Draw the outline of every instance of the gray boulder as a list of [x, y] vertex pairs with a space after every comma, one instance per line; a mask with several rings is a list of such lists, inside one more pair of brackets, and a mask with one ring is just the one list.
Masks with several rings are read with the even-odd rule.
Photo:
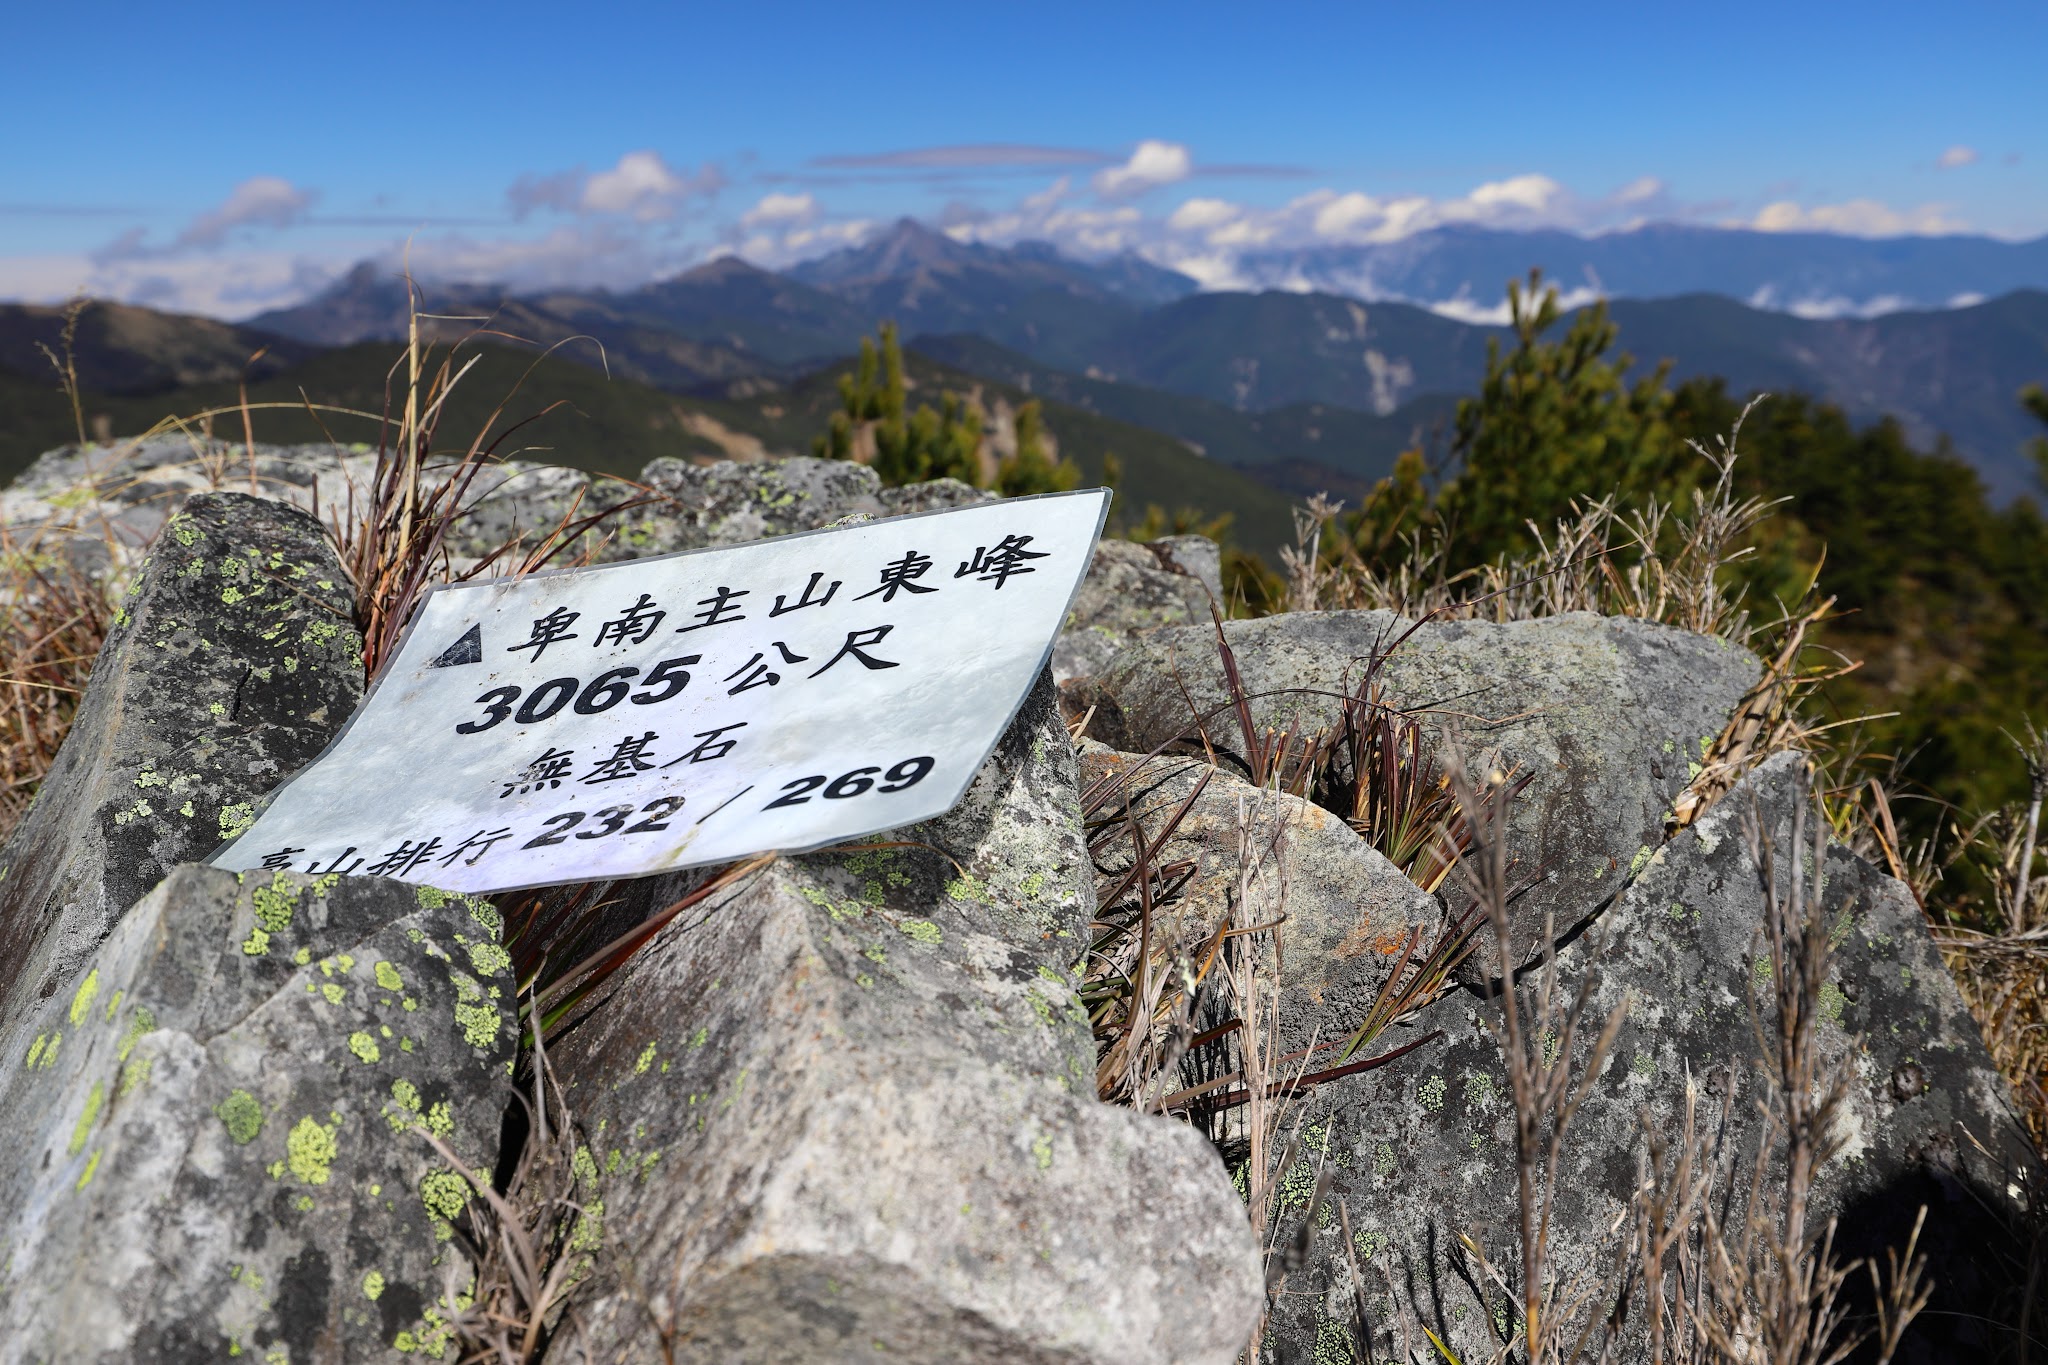
[[[1155, 855], [1158, 864], [1192, 863], [1192, 870], [1157, 930], [1182, 942], [1203, 943], [1229, 913], [1239, 927], [1285, 917], [1275, 934], [1277, 963], [1289, 1007], [1281, 1022], [1288, 1050], [1322, 1048], [1310, 1070], [1334, 1064], [1337, 1048], [1365, 1017], [1387, 973], [1391, 954], [1419, 927], [1426, 943], [1443, 919], [1439, 905], [1340, 819], [1307, 800], [1258, 788], [1227, 772], [1182, 757], [1142, 757], [1087, 744], [1080, 763], [1084, 787], [1115, 776], [1124, 783], [1116, 809], [1127, 803], [1154, 839], [1192, 795], [1189, 808]], [[1285, 882], [1285, 897], [1239, 907], [1239, 854], [1242, 847], [1271, 852], [1284, 876], [1262, 883], [1270, 887]], [[1128, 871], [1131, 854], [1118, 842], [1103, 865], [1106, 872]]]
[[350, 587], [317, 522], [291, 507], [234, 493], [196, 494], [167, 526], [120, 606], [74, 724], [31, 809], [0, 853], [0, 1021], [18, 1016], [27, 1001], [59, 994], [126, 909], [179, 863], [202, 858], [252, 819], [254, 800], [318, 754], [358, 705], [363, 684]]
[[[1702, 753], [1761, 670], [1756, 659], [1735, 645], [1649, 622], [1581, 613], [1513, 623], [1430, 622], [1388, 657], [1380, 673], [1390, 704], [1421, 716], [1436, 743], [1455, 731], [1472, 757], [1488, 752], [1532, 779], [1511, 816], [1510, 850], [1541, 883], [1517, 903], [1517, 919], [1535, 931], [1554, 912], [1561, 932], [1595, 914], [1663, 842], [1665, 819]], [[1372, 652], [1390, 647], [1410, 624], [1386, 612], [1295, 613], [1225, 625], [1258, 725], [1312, 731], [1331, 728], [1339, 718], [1338, 694], [1354, 689]], [[1089, 734], [1123, 750], [1144, 753], [1194, 731], [1194, 716], [1207, 715], [1211, 742], [1226, 755], [1243, 748], [1228, 697], [1213, 626], [1157, 630], [1138, 638], [1068, 704], [1097, 707]]]
[[[1931, 1362], [1983, 1356], [1990, 1324], [2008, 1321], [2016, 1306], [2001, 1299], [1999, 1259], [2012, 1253], [2025, 1202], [2042, 1176], [2010, 1100], [1906, 888], [1840, 848], [1829, 851], [1821, 882], [1836, 953], [1817, 1035], [1824, 1073], [1851, 1077], [1842, 1154], [1819, 1174], [1816, 1216], [1841, 1218], [1840, 1251], [1859, 1256], [1902, 1245], [1923, 1202], [1937, 1301], [1919, 1321], [1901, 1360]], [[1458, 991], [1417, 1021], [1445, 1036], [1398, 1063], [1320, 1090], [1303, 1122], [1301, 1156], [1281, 1184], [1288, 1221], [1301, 1223], [1319, 1173], [1330, 1176], [1329, 1205], [1319, 1212], [1308, 1259], [1279, 1293], [1264, 1359], [1286, 1363], [1353, 1359], [1346, 1334], [1359, 1306], [1334, 1205], [1348, 1206], [1375, 1352], [1427, 1351], [1426, 1327], [1467, 1360], [1490, 1358], [1512, 1326], [1508, 1307], [1456, 1240], [1475, 1231], [1497, 1264], [1515, 1265], [1513, 1111], [1499, 1050], [1484, 1024], [1494, 1009], [1478, 992]], [[1673, 1136], [1686, 1075], [1704, 1082], [1703, 1118], [1747, 1157], [1759, 1143], [1749, 990], [1769, 984], [1761, 883], [1741, 833], [1741, 815], [1754, 807], [1777, 852], [1783, 885], [1794, 857], [1793, 810], [1807, 798], [1799, 755], [1782, 755], [1754, 773], [1695, 825], [1661, 850], [1589, 933], [1560, 954], [1561, 989], [1568, 997], [1586, 971], [1597, 972], [1591, 1028], [1626, 997], [1633, 1006], [1603, 1072], [1571, 1129], [1559, 1178], [1551, 1257], [1559, 1275], [1605, 1280], [1613, 1263], [1611, 1233], [1632, 1195], [1644, 1119]]]
[[488, 904], [381, 879], [237, 875], [185, 865], [121, 920], [70, 991], [36, 1004], [24, 1018], [32, 1043], [9, 1048], [0, 1075], [0, 1119], [9, 1134], [0, 1177], [0, 1362], [187, 1364], [236, 1356], [272, 1361], [386, 1361], [414, 1351], [439, 1359], [449, 1344], [443, 1293], [468, 1291], [472, 1272], [451, 1229], [470, 1197], [465, 1182], [415, 1130], [424, 1126], [487, 1180], [494, 1165], [517, 1026], [496, 913]]
[[1093, 1046], [1071, 968], [1083, 953], [1094, 893], [1074, 790], [1074, 763], [1049, 685], [1040, 685], [955, 812], [871, 846], [784, 860], [664, 932], [618, 973], [605, 997], [554, 1049], [570, 1107], [605, 1150], [604, 1243], [582, 1318], [592, 1359], [769, 1362], [796, 1359], [909, 1362], [1230, 1362], [1246, 1340], [1258, 1302], [1256, 1255], [1242, 1209], [1212, 1149], [1186, 1126], [1101, 1105], [1093, 1096]]
[[1170, 625], [1184, 626], [1210, 621], [1210, 603], [1222, 604], [1220, 573], [1214, 543], [1198, 536], [1182, 536], [1146, 544], [1109, 538], [1097, 542], [1089, 571], [1065, 620], [1052, 657], [1053, 678], [1060, 684], [1097, 673], [1124, 647], [1144, 631]]

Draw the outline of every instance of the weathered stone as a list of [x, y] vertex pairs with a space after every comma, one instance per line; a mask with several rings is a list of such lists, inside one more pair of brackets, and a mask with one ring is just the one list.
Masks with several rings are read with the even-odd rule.
[[[2041, 1176], [2003, 1081], [1989, 1059], [1911, 897], [1900, 884], [1838, 847], [1827, 855], [1822, 888], [1836, 954], [1817, 1032], [1823, 1074], [1851, 1077], [1842, 1154], [1818, 1176], [1816, 1217], [1841, 1217], [1840, 1251], [1860, 1256], [1903, 1245], [1920, 1203], [1930, 1205], [1923, 1245], [1940, 1298], [1920, 1320], [1902, 1361], [1973, 1359], [1984, 1353], [1983, 1321], [2003, 1321], [1993, 1269]], [[1551, 1263], [1560, 1275], [1609, 1276], [1610, 1235], [1633, 1190], [1644, 1118], [1673, 1138], [1686, 1075], [1704, 1082], [1703, 1119], [1747, 1158], [1759, 1142], [1750, 989], [1769, 986], [1761, 881], [1740, 829], [1753, 800], [1789, 886], [1795, 807], [1806, 798], [1797, 754], [1771, 761], [1651, 859], [1623, 897], [1559, 958], [1562, 993], [1569, 997], [1604, 939], [1588, 1032], [1626, 997], [1632, 1008], [1605, 1068], [1569, 1131], [1551, 1234]], [[1458, 1248], [1458, 1235], [1476, 1230], [1496, 1263], [1515, 1264], [1513, 1109], [1498, 1047], [1484, 1025], [1494, 1008], [1475, 992], [1456, 992], [1417, 1021], [1445, 1036], [1395, 1065], [1334, 1083], [1317, 1094], [1305, 1124], [1303, 1155], [1282, 1186], [1287, 1219], [1301, 1218], [1320, 1170], [1332, 1176], [1329, 1198], [1347, 1205], [1366, 1284], [1366, 1311], [1381, 1355], [1428, 1351], [1422, 1328], [1435, 1332], [1464, 1360], [1489, 1359], [1511, 1325], [1510, 1308]], [[1353, 1359], [1343, 1336], [1355, 1299], [1337, 1219], [1323, 1219], [1308, 1264], [1290, 1277], [1279, 1299], [1264, 1359], [1288, 1364]], [[1911, 1073], [1910, 1097], [1902, 1099], [1894, 1078]]]
[[[1497, 751], [1504, 765], [1532, 778], [1511, 814], [1510, 850], [1541, 883], [1516, 903], [1517, 920], [1536, 929], [1554, 912], [1561, 933], [1599, 909], [1664, 840], [1664, 820], [1701, 754], [1760, 671], [1758, 661], [1735, 645], [1642, 620], [1573, 614], [1514, 623], [1436, 622], [1423, 626], [1387, 659], [1380, 673], [1390, 703], [1422, 716], [1435, 740], [1456, 731], [1468, 752]], [[1225, 624], [1256, 723], [1314, 731], [1336, 723], [1340, 693], [1354, 689], [1370, 654], [1392, 645], [1409, 624], [1386, 612], [1301, 613]], [[1207, 714], [1210, 740], [1223, 753], [1243, 748], [1231, 714], [1213, 626], [1151, 631], [1122, 651], [1080, 700], [1097, 707], [1088, 733], [1116, 747], [1142, 754], [1193, 730], [1194, 716]]]
[[604, 1000], [554, 1048], [570, 1107], [605, 1150], [604, 1246], [584, 1319], [593, 1360], [644, 1361], [661, 1338], [677, 1361], [772, 1362], [796, 1359], [909, 1362], [1229, 1362], [1242, 1346], [1258, 1302], [1255, 1247], [1216, 1154], [1188, 1127], [1101, 1105], [1092, 1095], [1093, 1051], [1072, 968], [1083, 952], [1094, 893], [1075, 798], [1073, 760], [1048, 684], [1041, 684], [953, 814], [892, 837], [931, 846], [855, 849], [786, 860], [662, 934], [618, 974]]
[[59, 993], [123, 912], [176, 864], [203, 857], [251, 820], [254, 800], [318, 754], [349, 716], [363, 693], [360, 654], [349, 585], [317, 522], [291, 507], [234, 493], [196, 494], [167, 526], [121, 604], [72, 728], [32, 807], [0, 855], [0, 1020], [18, 1016], [27, 1001]]
[[951, 478], [946, 478], [902, 486], [881, 488], [878, 495], [886, 516], [900, 516], [973, 505], [995, 500], [998, 495]]
[[1210, 601], [1221, 603], [1220, 590], [1213, 590], [1198, 574], [1175, 566], [1183, 559], [1201, 568], [1201, 558], [1189, 541], [1213, 545], [1199, 537], [1186, 536], [1147, 544], [1106, 538], [1096, 544], [1090, 568], [1071, 607], [1054, 650], [1052, 664], [1055, 680], [1063, 684], [1074, 678], [1096, 674], [1143, 631], [1169, 625], [1185, 626], [1210, 620]]
[[[1182, 757], [1138, 757], [1087, 744], [1080, 759], [1084, 787], [1113, 774], [1126, 775], [1124, 794], [1147, 834], [1155, 840], [1207, 775], [1206, 784], [1155, 855], [1158, 865], [1192, 861], [1194, 869], [1165, 914], [1159, 932], [1202, 943], [1232, 913], [1238, 928], [1286, 917], [1274, 935], [1289, 1008], [1281, 1018], [1287, 1051], [1341, 1042], [1363, 1021], [1387, 973], [1388, 958], [1417, 926], [1427, 940], [1443, 920], [1439, 905], [1345, 823], [1309, 801], [1252, 786], [1234, 775]], [[1284, 881], [1285, 898], [1238, 906], [1240, 850], [1271, 857], [1277, 875], [1259, 879], [1268, 895]], [[1113, 843], [1102, 865], [1106, 871], [1127, 871], [1131, 857], [1122, 843]]]
[[[49, 451], [0, 493], [0, 520], [14, 530], [42, 527], [48, 539], [112, 559], [114, 569], [134, 560], [188, 495], [211, 491], [244, 491], [332, 516], [337, 508], [362, 508], [374, 479], [375, 455], [366, 447], [244, 445], [178, 436]], [[798, 458], [697, 463], [668, 457], [651, 461], [639, 479], [657, 500], [608, 520], [595, 532], [591, 545], [597, 562], [612, 562], [817, 529], [852, 513], [895, 516], [975, 504], [997, 496], [950, 479], [885, 489], [870, 468], [852, 462]], [[458, 564], [470, 563], [519, 536], [530, 547], [565, 520], [585, 517], [642, 495], [627, 482], [554, 466], [509, 460], [484, 467], [472, 486], [473, 508], [450, 532], [449, 551]]]
[[665, 500], [628, 524], [619, 539], [631, 543], [635, 527], [645, 526], [655, 541], [638, 549], [642, 555], [738, 543], [814, 529], [855, 511], [886, 516], [880, 480], [870, 468], [856, 463], [799, 457], [784, 460], [698, 465], [674, 459], [656, 459], [643, 471], [642, 482]]
[[391, 1360], [411, 1347], [441, 1359], [446, 1333], [438, 1302], [470, 1287], [470, 1270], [449, 1228], [469, 1197], [463, 1181], [416, 1131], [421, 1124], [487, 1180], [493, 1168], [517, 1028], [495, 910], [487, 904], [382, 879], [247, 876], [184, 865], [122, 919], [70, 991], [35, 1005], [0, 1066], [0, 1122], [9, 1134], [0, 1176], [0, 1361], [187, 1364], [236, 1356], [293, 1362]]

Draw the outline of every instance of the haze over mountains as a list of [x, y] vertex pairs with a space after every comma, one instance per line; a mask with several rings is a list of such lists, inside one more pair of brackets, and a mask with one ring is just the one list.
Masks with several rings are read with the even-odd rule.
[[[431, 311], [495, 318], [494, 327], [544, 344], [575, 334], [596, 339], [611, 370], [669, 390], [746, 395], [844, 357], [884, 318], [934, 358], [1179, 436], [1218, 459], [1282, 466], [1305, 457], [1359, 479], [1384, 469], [1391, 452], [1431, 428], [1483, 376], [1487, 344], [1507, 332], [1410, 304], [1295, 289], [1201, 291], [1193, 280], [1131, 256], [1081, 263], [1040, 244], [1004, 247], [965, 243], [906, 219], [873, 240], [774, 274], [729, 257], [634, 291], [514, 295], [483, 285], [432, 287]], [[1947, 436], [2002, 497], [2025, 490], [2033, 475], [2022, 449], [2031, 423], [2012, 395], [2048, 374], [2048, 240], [2013, 245], [1982, 238], [1865, 239], [1667, 227], [1597, 237], [1448, 228], [1377, 248], [1327, 249], [1268, 258], [1273, 271], [1359, 272], [1426, 293], [1495, 269], [1494, 297], [1544, 254], [1585, 275], [1609, 276], [1649, 293], [1658, 278], [1683, 287], [1611, 302], [1623, 347], [1644, 364], [1671, 359], [1675, 376], [1722, 375], [1735, 392], [1800, 390], [1839, 404], [1861, 421], [1892, 414], [1925, 447]], [[404, 286], [366, 264], [308, 304], [251, 318], [250, 327], [328, 346], [404, 335]], [[1994, 296], [1980, 302], [1858, 317], [1803, 317], [1739, 301], [1769, 289], [1795, 300], [1833, 289], [1846, 298]], [[1216, 419], [1219, 408], [1289, 436], [1255, 461]], [[1291, 488], [1314, 473], [1300, 469], [1278, 480]], [[594, 346], [569, 351], [597, 363]]]
[[[1570, 291], [1596, 278], [1609, 294], [1622, 345], [1642, 366], [1669, 359], [1675, 376], [1721, 375], [1735, 393], [1801, 391], [1838, 404], [1859, 421], [1894, 415], [1925, 449], [1947, 437], [2002, 498], [2034, 487], [2024, 442], [2036, 432], [2014, 397], [2023, 384], [2048, 380], [2048, 241], [2014, 244], [1979, 238], [1869, 239], [1666, 227], [1596, 237], [1447, 228], [1377, 247], [1241, 256], [1283, 289], [1218, 290], [1134, 256], [1080, 262], [1036, 242], [1009, 247], [967, 243], [905, 219], [870, 241], [774, 274], [730, 256], [634, 290], [519, 292], [489, 285], [425, 283], [422, 304], [445, 337], [484, 326], [648, 389], [617, 411], [663, 410], [692, 431], [744, 430], [775, 449], [806, 447], [793, 415], [816, 406], [805, 377], [838, 369], [885, 318], [949, 385], [965, 376], [1111, 423], [1090, 433], [1088, 451], [1135, 448], [1138, 428], [1289, 495], [1329, 488], [1356, 497], [1407, 446], [1441, 434], [1459, 395], [1474, 391], [1503, 328], [1409, 303], [1357, 297], [1340, 289], [1444, 298], [1504, 299], [1506, 282], [1539, 262]], [[97, 392], [128, 395], [236, 379], [252, 351], [269, 348], [248, 377], [261, 382], [332, 348], [402, 339], [408, 316], [405, 283], [367, 262], [306, 303], [232, 325], [112, 305], [91, 311], [79, 336], [81, 384]], [[0, 306], [0, 372], [47, 385], [50, 371], [35, 343], [54, 344], [62, 325], [56, 310]], [[1864, 312], [1880, 296], [1938, 305], [1867, 316], [1808, 317], [1743, 301], [1770, 293], [1780, 303], [1839, 296]]]

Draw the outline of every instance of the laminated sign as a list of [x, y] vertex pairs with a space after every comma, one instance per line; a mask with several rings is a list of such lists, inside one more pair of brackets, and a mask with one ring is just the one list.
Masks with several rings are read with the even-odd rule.
[[342, 735], [211, 862], [222, 869], [377, 875], [475, 892], [654, 873], [774, 850], [799, 851], [900, 827], [943, 813], [958, 801], [1038, 676], [1086, 568], [1109, 500], [1105, 490], [1003, 501], [629, 563], [438, 588], [422, 602], [396, 655]]

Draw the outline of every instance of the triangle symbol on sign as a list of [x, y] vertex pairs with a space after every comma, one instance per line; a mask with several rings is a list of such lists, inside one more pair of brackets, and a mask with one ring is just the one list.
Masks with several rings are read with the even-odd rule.
[[474, 625], [440, 655], [431, 661], [430, 667], [441, 668], [480, 663], [482, 659], [481, 623]]

